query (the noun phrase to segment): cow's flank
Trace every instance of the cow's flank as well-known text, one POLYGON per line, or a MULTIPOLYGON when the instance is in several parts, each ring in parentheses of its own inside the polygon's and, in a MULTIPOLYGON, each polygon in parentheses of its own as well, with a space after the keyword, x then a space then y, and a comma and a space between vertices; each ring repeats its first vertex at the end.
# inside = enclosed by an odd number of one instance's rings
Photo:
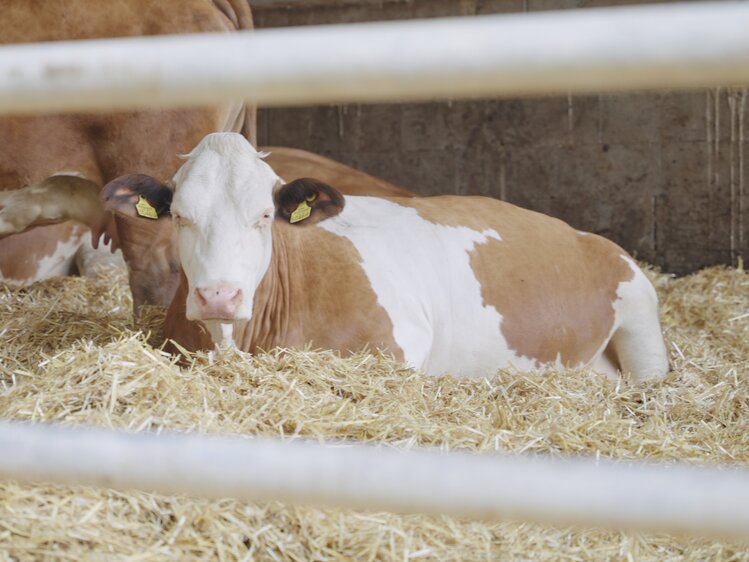
POLYGON ((487 199, 487 205, 475 205, 469 197, 434 197, 420 200, 414 205, 420 216, 436 224, 448 226, 466 226, 479 231, 496 227, 501 239, 491 238, 475 246, 470 253, 471 268, 480 284, 483 303, 496 309, 502 316, 501 329, 509 347, 522 357, 530 359, 538 364, 559 362, 562 366, 574 366, 588 362, 599 352, 601 344, 610 337, 615 321, 614 304, 620 284, 633 280, 634 273, 628 262, 620 258, 627 255, 621 248, 597 236, 576 231, 561 221, 509 205, 497 206, 487 199))

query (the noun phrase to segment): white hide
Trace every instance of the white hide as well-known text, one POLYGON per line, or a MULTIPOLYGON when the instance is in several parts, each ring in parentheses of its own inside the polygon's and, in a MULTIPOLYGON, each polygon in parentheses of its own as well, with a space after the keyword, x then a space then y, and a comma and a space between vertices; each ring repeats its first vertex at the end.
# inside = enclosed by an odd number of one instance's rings
POLYGON ((663 377, 669 370, 668 354, 664 344, 659 318, 657 295, 653 286, 630 256, 621 256, 633 271, 634 276, 631 280, 620 284, 617 291, 618 298, 613 305, 615 312, 615 330, 612 334, 612 343, 620 359, 622 371, 630 373, 638 380, 663 377))
POLYGON ((221 283, 240 288, 243 298, 236 315, 237 320, 251 318, 254 293, 269 265, 272 247, 270 229, 273 213, 272 189, 281 181, 249 142, 240 135, 231 133, 215 133, 205 137, 191 153, 187 161, 174 176, 175 193, 171 208, 177 229, 177 242, 180 261, 188 281, 186 313, 188 319, 200 318, 195 298, 195 289, 213 286, 221 283))

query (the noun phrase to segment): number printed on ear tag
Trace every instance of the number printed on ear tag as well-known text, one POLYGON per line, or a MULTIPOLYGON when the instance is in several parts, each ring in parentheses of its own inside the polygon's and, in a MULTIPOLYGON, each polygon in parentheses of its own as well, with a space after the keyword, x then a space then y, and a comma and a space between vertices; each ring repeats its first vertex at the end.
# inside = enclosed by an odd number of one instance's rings
POLYGON ((158 219, 158 215, 154 207, 143 196, 139 196, 138 202, 135 206, 137 214, 142 217, 152 219, 158 219))

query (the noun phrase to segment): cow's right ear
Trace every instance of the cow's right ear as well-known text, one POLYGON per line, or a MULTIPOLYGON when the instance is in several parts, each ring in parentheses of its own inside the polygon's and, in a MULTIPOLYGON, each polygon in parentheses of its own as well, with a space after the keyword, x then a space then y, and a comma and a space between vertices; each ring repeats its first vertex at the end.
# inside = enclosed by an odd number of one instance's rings
POLYGON ((131 174, 117 178, 106 184, 101 191, 100 196, 104 208, 110 211, 127 215, 133 217, 141 217, 155 220, 169 214, 173 194, 171 189, 166 185, 150 176, 142 174, 131 174))

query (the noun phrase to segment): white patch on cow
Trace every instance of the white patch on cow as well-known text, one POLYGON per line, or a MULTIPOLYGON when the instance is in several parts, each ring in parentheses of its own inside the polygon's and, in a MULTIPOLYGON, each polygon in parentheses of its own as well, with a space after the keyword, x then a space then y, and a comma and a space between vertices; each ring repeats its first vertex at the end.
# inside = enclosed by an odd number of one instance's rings
POLYGON ((252 145, 240 135, 231 133, 215 133, 205 137, 187 157, 187 161, 174 176, 175 194, 171 208, 177 229, 177 243, 180 261, 188 281, 186 313, 188 319, 201 319, 200 309, 196 301, 195 290, 224 284, 241 290, 242 300, 236 313, 235 319, 251 319, 254 294, 269 265, 272 247, 270 221, 274 210, 271 190, 281 181, 252 145))
POLYGON ((629 265, 634 275, 632 279, 619 284, 617 292, 618 299, 613 304, 615 312, 615 331, 612 335, 611 340, 620 362, 622 370, 629 373, 637 380, 663 377, 668 372, 669 363, 660 325, 657 294, 651 283, 632 258, 625 255, 619 256, 629 265))
POLYGON ((59 241, 55 250, 52 254, 41 259, 37 271, 36 280, 59 276, 64 276, 69 275, 77 252, 82 242, 83 232, 77 228, 69 239, 59 241))
POLYGON ((222 339, 221 343, 228 346, 232 347, 236 347, 233 337, 234 325, 233 323, 227 323, 223 322, 225 323, 221 323, 221 331, 222 339))
POLYGON ((512 366, 525 370, 535 368, 535 362, 517 355, 510 349, 500 330, 502 315, 492 306, 484 306, 479 283, 470 264, 470 251, 491 239, 502 240, 493 228, 481 232, 465 227, 443 226, 423 219, 415 209, 378 198, 348 196, 343 211, 335 217, 319 223, 320 227, 350 240, 362 256, 362 265, 380 304, 386 311, 393 324, 395 341, 403 351, 406 363, 430 374, 452 373, 463 376, 484 376, 493 374, 500 367, 512 366))
POLYGON ((658 303, 656 291, 649 280, 631 257, 623 254, 618 256, 625 261, 633 272, 633 278, 620 282, 617 288, 617 298, 612 304, 615 315, 611 330, 606 340, 596 353, 592 365, 595 370, 613 379, 618 377, 618 370, 605 355, 605 350, 611 345, 619 361, 621 370, 630 374, 637 380, 664 376, 668 371, 668 359, 658 315, 658 303))

